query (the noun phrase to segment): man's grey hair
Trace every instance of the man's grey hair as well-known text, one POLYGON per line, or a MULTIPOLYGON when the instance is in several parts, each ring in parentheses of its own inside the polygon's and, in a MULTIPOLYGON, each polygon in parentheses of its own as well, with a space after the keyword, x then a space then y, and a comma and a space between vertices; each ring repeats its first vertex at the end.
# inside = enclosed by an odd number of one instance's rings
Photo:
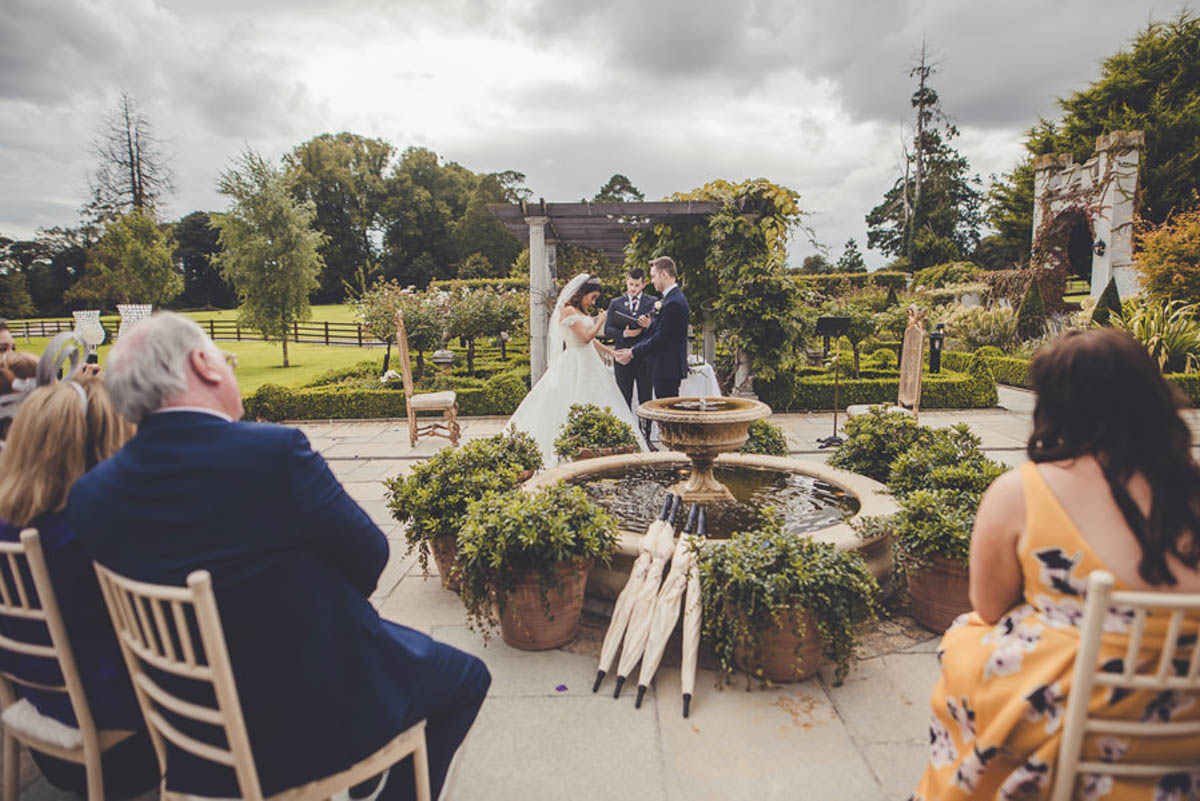
POLYGON ((104 381, 114 405, 127 420, 137 423, 188 389, 187 376, 189 355, 196 350, 215 350, 215 344, 194 320, 172 312, 160 311, 140 321, 126 331, 107 358, 104 370, 104 381))

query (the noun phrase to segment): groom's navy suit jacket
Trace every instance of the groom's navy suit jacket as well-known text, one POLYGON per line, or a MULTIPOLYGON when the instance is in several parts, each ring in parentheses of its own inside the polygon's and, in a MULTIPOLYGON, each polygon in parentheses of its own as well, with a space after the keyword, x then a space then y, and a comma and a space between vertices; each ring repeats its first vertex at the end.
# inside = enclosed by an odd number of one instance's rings
MULTIPOLYGON (((233 669, 264 793, 269 794, 342 770, 378 749, 398 733, 411 703, 436 685, 439 676, 429 675, 428 660, 435 643, 424 635, 381 619, 368 600, 388 558, 388 541, 360 507, 350 499, 299 429, 264 424, 233 423, 199 412, 170 412, 148 416, 125 447, 79 479, 69 495, 68 518, 84 548, 100 563, 132 579, 181 586, 192 570, 210 571, 233 669)), ((168 787, 209 796, 237 796, 232 772, 199 761, 168 743, 168 787)), ((187 691, 168 678, 172 690, 187 691)))
POLYGON ((687 356, 687 333, 690 316, 690 309, 681 289, 677 285, 663 297, 661 308, 648 333, 641 337, 642 341, 633 345, 631 349, 634 357, 644 357, 648 363, 654 382, 680 380, 688 375, 687 356))

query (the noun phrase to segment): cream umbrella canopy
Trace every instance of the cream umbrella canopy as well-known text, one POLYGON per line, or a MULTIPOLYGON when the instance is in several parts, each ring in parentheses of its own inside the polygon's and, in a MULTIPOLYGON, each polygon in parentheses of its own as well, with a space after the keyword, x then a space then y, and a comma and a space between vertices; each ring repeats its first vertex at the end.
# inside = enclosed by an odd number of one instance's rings
POLYGON ((690 510, 686 526, 675 547, 669 571, 656 599, 652 613, 648 637, 642 661, 635 707, 639 709, 646 690, 660 663, 668 641, 678 619, 680 608, 693 558, 691 550, 694 532, 701 507, 694 503, 690 510))
MULTIPOLYGON (((683 703, 683 717, 688 718, 694 687, 701 628, 702 610, 701 584, 697 567, 693 559, 689 567, 683 625, 683 643, 681 673, 681 684, 683 703)), ((705 513, 702 508, 700 512, 695 535, 696 540, 703 541, 706 528, 705 513)))
POLYGON ((664 568, 675 547, 674 526, 661 527, 651 545, 652 558, 644 581, 634 598, 618 666, 618 675, 613 697, 618 698, 625 681, 642 656, 648 638, 653 607, 658 595, 664 568))
POLYGON ((597 692, 608 670, 612 665, 627 628, 634 600, 646 577, 653 557, 652 548, 660 529, 665 527, 673 530, 675 515, 682 501, 681 496, 668 494, 658 518, 651 523, 639 544, 639 554, 632 567, 629 579, 616 600, 609 627, 602 644, 598 671, 592 691, 597 692))

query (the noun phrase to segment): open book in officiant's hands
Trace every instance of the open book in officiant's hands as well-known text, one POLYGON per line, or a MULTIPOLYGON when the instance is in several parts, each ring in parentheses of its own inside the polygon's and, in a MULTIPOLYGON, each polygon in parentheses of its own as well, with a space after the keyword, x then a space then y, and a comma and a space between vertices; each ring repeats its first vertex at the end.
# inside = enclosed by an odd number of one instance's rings
POLYGON ((639 318, 620 311, 614 308, 610 313, 612 317, 626 327, 646 327, 639 320, 639 318))

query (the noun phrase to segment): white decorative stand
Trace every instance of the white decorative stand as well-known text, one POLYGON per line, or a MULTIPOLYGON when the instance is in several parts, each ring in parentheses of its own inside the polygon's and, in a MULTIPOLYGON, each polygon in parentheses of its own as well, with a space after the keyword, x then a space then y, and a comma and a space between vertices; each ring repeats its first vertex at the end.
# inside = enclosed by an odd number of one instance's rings
POLYGON ((118 342, 127 330, 141 320, 151 315, 153 307, 152 304, 118 304, 117 309, 121 317, 121 321, 118 329, 117 338, 118 342))
POLYGON ((106 332, 99 320, 100 310, 73 311, 75 322, 75 335, 85 346, 87 356, 95 353, 98 346, 103 343, 106 337, 106 332))

